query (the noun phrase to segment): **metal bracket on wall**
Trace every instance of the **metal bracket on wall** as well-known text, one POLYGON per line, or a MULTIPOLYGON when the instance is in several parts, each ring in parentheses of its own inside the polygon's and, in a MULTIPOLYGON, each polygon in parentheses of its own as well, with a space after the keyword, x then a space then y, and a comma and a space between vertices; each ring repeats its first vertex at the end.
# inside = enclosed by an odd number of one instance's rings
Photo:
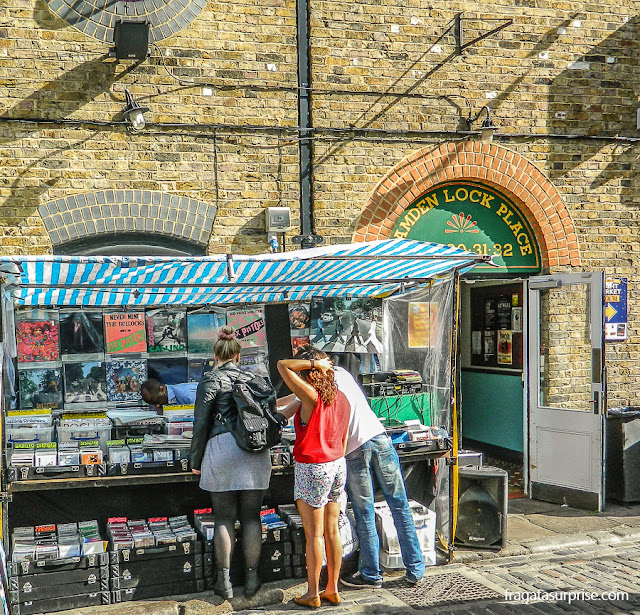
POLYGON ((324 238, 321 236, 312 233, 310 234, 293 236, 291 240, 294 244, 301 244, 301 247, 306 248, 313 247, 318 244, 324 242, 324 238))
POLYGON ((474 21, 490 22, 494 22, 498 21, 503 23, 487 32, 467 42, 464 41, 464 26, 463 21, 465 18, 463 13, 457 13, 454 18, 454 33, 456 44, 456 54, 461 56, 465 49, 513 24, 513 19, 489 18, 482 19, 473 17, 474 21))

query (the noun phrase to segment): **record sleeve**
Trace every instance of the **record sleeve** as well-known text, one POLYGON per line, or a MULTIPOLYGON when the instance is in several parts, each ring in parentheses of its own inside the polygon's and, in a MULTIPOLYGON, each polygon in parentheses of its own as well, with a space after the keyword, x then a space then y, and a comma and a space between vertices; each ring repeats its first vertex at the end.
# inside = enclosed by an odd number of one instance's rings
POLYGON ((187 358, 152 358, 147 361, 147 378, 154 378, 158 380, 163 384, 173 384, 184 383, 188 381, 187 358))
POLYGON ((120 353, 127 353, 144 352, 147 350, 146 333, 146 322, 144 312, 118 312, 104 314, 106 352, 111 354, 120 353))
POLYGON ((207 313, 191 313, 187 315, 187 329, 188 349, 189 353, 213 355, 213 345, 217 340, 218 333, 223 326, 228 323, 225 311, 221 310, 207 313))
POLYGON ((311 301, 310 341, 314 347, 328 353, 339 353, 343 352, 358 353, 379 353, 383 352, 382 309, 382 300, 367 297, 351 299, 337 297, 311 301))
POLYGON ((290 325, 291 330, 308 330, 310 326, 310 307, 309 303, 293 302, 288 304, 288 308, 290 325))
POLYGON ((182 310, 155 310, 147 312, 147 324, 148 352, 153 353, 181 352, 186 351, 187 345, 186 324, 186 311, 182 310))
POLYGON ((104 329, 102 312, 96 311, 78 311, 74 312, 61 312, 60 317, 60 336, 61 350, 63 355, 104 353, 104 329))
POLYGON ((291 340, 292 352, 294 356, 300 347, 310 344, 310 339, 309 335, 297 336, 294 334, 298 332, 292 331, 291 340))
POLYGON ((107 402, 106 383, 106 370, 105 363, 100 361, 85 361, 77 362, 65 363, 63 367, 64 373, 64 397, 65 403, 78 403, 107 402))
POLYGON ((54 311, 38 310, 17 311, 15 324, 18 362, 53 361, 59 359, 59 328, 58 313, 54 311))
POLYGON ((266 346, 266 332, 264 307, 253 307, 255 308, 237 309, 227 310, 227 323, 236 329, 236 336, 242 348, 254 348, 266 346))
POLYGON ((31 368, 18 369, 18 373, 20 397, 20 409, 43 408, 59 408, 62 404, 62 380, 61 369, 58 365, 53 367, 31 368))
POLYGON ((199 382, 204 374, 215 368, 215 359, 211 358, 188 358, 188 382, 199 382))
POLYGON ((136 360, 114 359, 107 362, 107 395, 108 401, 123 402, 127 401, 132 402, 141 402, 142 398, 140 389, 142 382, 146 381, 147 375, 146 360, 136 360))
POLYGON ((243 371, 247 371, 264 377, 269 377, 269 370, 268 355, 265 348, 257 351, 249 351, 241 353, 239 366, 243 371))

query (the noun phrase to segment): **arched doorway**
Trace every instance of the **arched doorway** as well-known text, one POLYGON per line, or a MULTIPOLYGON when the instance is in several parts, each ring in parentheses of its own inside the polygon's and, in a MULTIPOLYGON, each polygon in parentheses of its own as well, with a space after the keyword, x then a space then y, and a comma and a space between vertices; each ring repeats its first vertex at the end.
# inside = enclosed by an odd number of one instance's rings
POLYGON ((524 353, 527 343, 525 282, 530 275, 579 267, 580 257, 576 234, 570 217, 557 190, 538 168, 517 153, 495 144, 486 145, 473 140, 422 149, 401 161, 380 181, 361 214, 353 237, 354 241, 367 241, 392 237, 416 239, 454 245, 479 253, 492 255, 498 267, 479 267, 466 277, 460 291, 459 364, 459 400, 461 409, 463 446, 479 449, 493 457, 521 465, 527 451, 527 380, 523 371, 526 360, 524 353))

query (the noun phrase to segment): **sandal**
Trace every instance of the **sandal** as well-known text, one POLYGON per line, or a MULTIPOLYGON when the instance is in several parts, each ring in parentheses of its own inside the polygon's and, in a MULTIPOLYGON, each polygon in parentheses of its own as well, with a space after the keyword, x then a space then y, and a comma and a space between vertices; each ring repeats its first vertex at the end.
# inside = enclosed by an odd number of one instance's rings
POLYGON ((294 598, 294 601, 297 605, 313 609, 318 609, 321 605, 321 601, 319 596, 314 596, 309 598, 305 598, 302 596, 298 596, 294 598))
POLYGON ((340 594, 337 592, 332 594, 328 594, 324 591, 319 594, 321 601, 326 601, 333 605, 340 605, 342 601, 340 594))

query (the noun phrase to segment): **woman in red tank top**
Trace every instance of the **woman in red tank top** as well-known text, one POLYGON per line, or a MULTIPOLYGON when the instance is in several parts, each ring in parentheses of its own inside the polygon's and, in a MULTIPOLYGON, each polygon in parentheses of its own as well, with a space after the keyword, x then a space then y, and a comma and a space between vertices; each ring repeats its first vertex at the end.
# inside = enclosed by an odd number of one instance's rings
POLYGON ((294 469, 295 473, 294 498, 301 516, 305 533, 308 592, 293 599, 298 605, 313 608, 320 607, 322 599, 332 604, 341 604, 337 586, 342 560, 342 547, 339 534, 338 521, 346 477, 346 463, 344 457, 350 413, 350 406, 345 396, 337 389, 333 375, 333 367, 326 354, 309 346, 304 346, 297 352, 296 358, 278 361, 278 371, 289 388, 300 399, 300 406, 294 418, 296 437, 294 445, 294 469), (324 592, 319 592, 319 580, 323 559, 323 538, 326 553, 328 581, 324 592))

